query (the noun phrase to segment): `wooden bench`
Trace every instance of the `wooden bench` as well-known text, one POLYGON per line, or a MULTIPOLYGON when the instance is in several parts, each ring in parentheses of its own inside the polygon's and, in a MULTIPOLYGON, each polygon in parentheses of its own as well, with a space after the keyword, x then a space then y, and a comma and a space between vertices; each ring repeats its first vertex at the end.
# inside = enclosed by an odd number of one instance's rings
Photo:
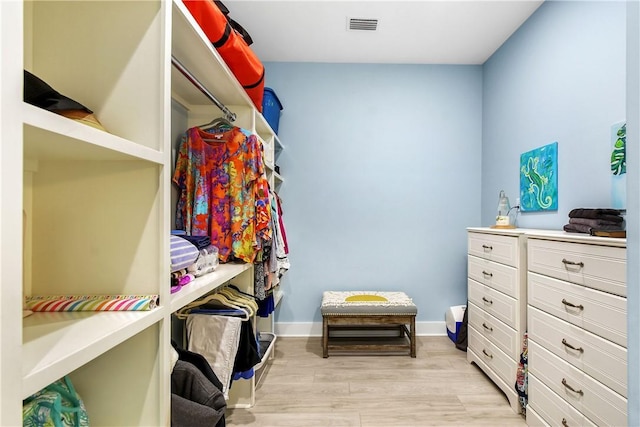
POLYGON ((405 293, 401 292, 349 291, 325 291, 322 297, 321 312, 323 319, 323 331, 322 335, 323 357, 327 359, 330 350, 357 352, 362 351, 385 352, 406 352, 412 357, 416 358, 415 327, 415 318, 417 314, 417 307, 405 293), (366 334, 344 337, 335 337, 337 330, 361 331, 366 332, 388 330, 397 330, 398 336, 393 339, 366 334))

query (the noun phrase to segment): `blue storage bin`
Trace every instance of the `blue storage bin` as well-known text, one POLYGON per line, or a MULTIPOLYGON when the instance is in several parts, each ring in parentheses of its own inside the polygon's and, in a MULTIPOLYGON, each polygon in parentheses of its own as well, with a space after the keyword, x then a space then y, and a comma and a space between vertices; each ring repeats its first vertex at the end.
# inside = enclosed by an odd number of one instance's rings
POLYGON ((265 118, 273 130, 277 134, 278 132, 278 127, 279 123, 280 113, 283 107, 272 88, 266 87, 264 89, 263 105, 263 109, 262 113, 265 118))

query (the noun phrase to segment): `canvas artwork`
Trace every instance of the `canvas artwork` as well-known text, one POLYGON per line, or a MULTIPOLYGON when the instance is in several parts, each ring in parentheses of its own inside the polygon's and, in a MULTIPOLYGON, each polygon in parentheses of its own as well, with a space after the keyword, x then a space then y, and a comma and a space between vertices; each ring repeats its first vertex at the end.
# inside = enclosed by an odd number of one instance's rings
POLYGON ((545 211, 553 211, 558 209, 558 142, 553 143, 543 146, 522 154, 520 158, 520 206, 522 212, 545 211))
POLYGON ((611 194, 612 208, 619 209, 626 209, 626 122, 615 123, 611 128, 611 146, 610 167, 612 175, 612 192, 611 194))

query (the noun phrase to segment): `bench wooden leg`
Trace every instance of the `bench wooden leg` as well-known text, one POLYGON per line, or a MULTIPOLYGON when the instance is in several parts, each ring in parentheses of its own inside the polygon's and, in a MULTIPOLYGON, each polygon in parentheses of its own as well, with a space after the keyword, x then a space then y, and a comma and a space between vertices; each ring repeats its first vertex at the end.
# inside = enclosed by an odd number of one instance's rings
POLYGON ((415 316, 411 318, 410 327, 410 356, 413 358, 417 357, 416 356, 416 344, 415 323, 415 316))
POLYGON ((329 337, 328 322, 327 318, 323 316, 323 329, 322 338, 323 354, 323 358, 328 358, 328 339, 329 337))

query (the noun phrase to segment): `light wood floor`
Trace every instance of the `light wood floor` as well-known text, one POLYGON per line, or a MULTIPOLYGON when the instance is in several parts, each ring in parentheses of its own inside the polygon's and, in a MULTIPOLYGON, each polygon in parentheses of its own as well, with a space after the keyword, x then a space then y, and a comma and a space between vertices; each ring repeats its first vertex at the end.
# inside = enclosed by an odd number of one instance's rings
POLYGON ((256 403, 254 408, 227 410, 227 426, 278 427, 348 426, 361 427, 394 426, 410 427, 427 426, 467 426, 474 425, 497 426, 525 426, 524 416, 513 413, 505 396, 477 366, 466 361, 466 353, 457 349, 447 337, 417 337, 417 358, 413 359, 408 356, 332 356, 323 359, 320 338, 286 338, 278 337, 275 356, 256 392, 256 403))

